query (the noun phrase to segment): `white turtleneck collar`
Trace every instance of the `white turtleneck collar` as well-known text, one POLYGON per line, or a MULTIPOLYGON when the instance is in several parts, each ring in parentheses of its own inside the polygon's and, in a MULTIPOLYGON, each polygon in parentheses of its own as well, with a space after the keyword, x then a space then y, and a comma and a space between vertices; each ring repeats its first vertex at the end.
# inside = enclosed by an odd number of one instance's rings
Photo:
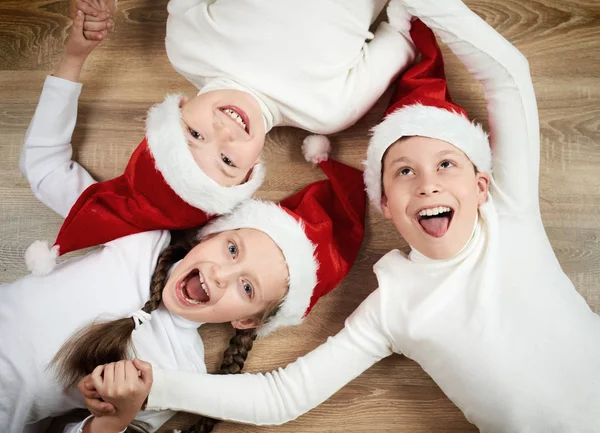
POLYGON ((259 104, 262 114, 266 133, 270 131, 274 126, 278 126, 282 121, 282 116, 276 104, 268 97, 259 93, 228 78, 219 77, 211 80, 199 91, 199 94, 206 93, 210 91, 227 89, 228 90, 239 90, 251 94, 259 104))

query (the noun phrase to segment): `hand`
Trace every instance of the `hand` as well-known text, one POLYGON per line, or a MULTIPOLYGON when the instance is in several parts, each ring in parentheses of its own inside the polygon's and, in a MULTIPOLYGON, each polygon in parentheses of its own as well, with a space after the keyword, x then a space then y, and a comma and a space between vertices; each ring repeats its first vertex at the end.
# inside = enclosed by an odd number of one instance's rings
POLYGON ((84 23, 84 14, 81 10, 77 10, 73 19, 73 23, 70 34, 65 46, 65 57, 80 60, 82 63, 96 47, 101 39, 92 41, 85 38, 83 29, 84 23))
POLYGON ((92 381, 91 373, 80 380, 77 386, 78 391, 83 395, 85 404, 90 413, 96 417, 101 417, 105 415, 111 415, 115 414, 115 407, 110 403, 102 401, 100 395, 95 388, 92 381))
POLYGON ((112 28, 111 15, 114 8, 114 2, 111 3, 110 7, 107 5, 106 0, 76 0, 76 5, 77 9, 82 11, 85 15, 83 30, 85 38, 89 40, 100 41, 105 38, 109 29, 112 28))
POLYGON ((140 410, 150 391, 152 383, 152 369, 151 364, 137 360, 136 364, 132 361, 121 361, 99 366, 91 373, 91 379, 95 389, 102 399, 114 406, 115 410, 113 415, 105 415, 102 421, 110 422, 111 428, 123 430, 130 424, 140 410))

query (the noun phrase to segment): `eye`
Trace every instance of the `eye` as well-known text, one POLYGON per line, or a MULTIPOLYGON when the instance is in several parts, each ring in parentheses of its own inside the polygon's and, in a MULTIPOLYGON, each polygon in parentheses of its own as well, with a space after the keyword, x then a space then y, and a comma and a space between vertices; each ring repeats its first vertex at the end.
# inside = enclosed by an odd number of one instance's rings
POLYGON ((223 162, 227 165, 232 167, 236 167, 235 166, 231 160, 229 158, 222 154, 221 157, 223 162))
POLYGON ((237 258, 238 253, 238 249, 236 244, 233 242, 229 242, 228 245, 228 250, 233 259, 237 258))
POLYGON ((198 132, 193 129, 188 127, 188 130, 191 136, 195 139, 199 140, 203 140, 203 138, 198 132))
POLYGON ((454 165, 451 161, 445 160, 444 162, 443 160, 439 167, 442 169, 446 169, 454 166, 454 165))
POLYGON ((407 167, 402 167, 397 171, 397 175, 400 176, 407 176, 411 174, 414 174, 413 170, 407 167))
POLYGON ((243 282, 243 287, 244 291, 249 298, 253 298, 252 297, 254 291, 253 288, 251 284, 247 282, 243 282))

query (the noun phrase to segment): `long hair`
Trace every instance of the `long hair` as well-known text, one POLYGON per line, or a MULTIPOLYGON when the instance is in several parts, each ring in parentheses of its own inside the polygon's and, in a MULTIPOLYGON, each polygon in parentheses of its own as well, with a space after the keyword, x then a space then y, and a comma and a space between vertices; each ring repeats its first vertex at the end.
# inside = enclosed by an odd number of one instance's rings
MULTIPOLYGON (((82 377, 92 372, 96 366, 121 360, 127 358, 132 351, 131 335, 136 325, 132 318, 121 318, 113 321, 94 323, 79 330, 68 340, 62 346, 52 360, 49 367, 54 367, 56 375, 66 391, 75 386, 82 377)), ((197 231, 191 231, 173 241, 159 256, 150 284, 150 298, 141 309, 149 314, 158 308, 161 302, 163 289, 167 280, 168 273, 172 266, 181 259, 199 242, 196 237, 197 231)))
MULTIPOLYGON (((257 330, 253 328, 251 329, 236 329, 234 336, 229 340, 229 345, 224 352, 222 362, 219 369, 215 374, 238 374, 242 372, 246 360, 256 338, 257 334, 257 330)), ((193 426, 184 433, 210 433, 220 420, 202 416, 193 426)), ((267 308, 263 313, 259 323, 263 324, 270 318, 276 315, 282 303, 282 299, 267 308)))

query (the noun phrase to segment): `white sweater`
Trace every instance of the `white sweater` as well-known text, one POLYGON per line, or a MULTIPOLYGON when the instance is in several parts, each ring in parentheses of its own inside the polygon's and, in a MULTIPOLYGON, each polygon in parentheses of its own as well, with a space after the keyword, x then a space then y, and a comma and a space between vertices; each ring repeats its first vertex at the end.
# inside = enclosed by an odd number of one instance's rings
MULTIPOLYGON (((28 424, 59 415, 75 408, 85 408, 83 400, 77 391, 64 395, 59 383, 46 368, 63 343, 78 329, 98 318, 111 319, 125 317, 140 309, 149 298, 150 280, 159 254, 169 244, 170 234, 166 231, 153 231, 134 235, 112 241, 82 257, 63 262, 48 276, 28 276, 0 288, 0 429, 4 433, 21 433, 28 424)), ((94 181, 82 167, 71 159, 71 138, 77 115, 77 103, 81 88, 80 84, 49 76, 46 80, 39 104, 26 135, 21 160, 21 168, 29 181, 36 197, 64 217, 81 192, 94 181)), ((198 324, 174 315, 162 306, 151 315, 151 320, 133 332, 133 343, 138 356, 164 368, 205 374, 203 345, 197 331, 198 324)), ((175 413, 168 411, 140 414, 138 419, 149 423, 154 432, 175 413)), ((81 426, 74 425, 70 431, 77 431, 81 426)))
POLYGON ((537 109, 527 62, 517 50, 458 0, 405 0, 410 12, 430 26, 484 86, 491 126, 494 170, 488 203, 480 207, 480 218, 472 239, 456 257, 441 261, 431 260, 414 251, 407 257, 397 250, 389 252, 374 267, 380 285, 347 320, 343 330, 314 351, 273 373, 224 377, 154 370, 154 382, 148 402, 148 409, 173 408, 229 420, 259 424, 284 424, 318 405, 379 360, 396 351, 418 362, 473 424, 483 432, 510 433, 597 433, 600 428, 600 317, 592 312, 560 267, 543 228, 538 202, 539 136, 537 109))
POLYGON ((398 30, 383 21, 374 34, 368 30, 387 0, 171 0, 168 5, 166 48, 168 56, 175 69, 203 91, 225 88, 244 90, 254 95, 261 105, 267 129, 280 125, 290 125, 321 134, 337 132, 350 126, 363 116, 383 93, 397 74, 412 62, 416 51, 409 35, 410 21, 395 23, 398 30))

